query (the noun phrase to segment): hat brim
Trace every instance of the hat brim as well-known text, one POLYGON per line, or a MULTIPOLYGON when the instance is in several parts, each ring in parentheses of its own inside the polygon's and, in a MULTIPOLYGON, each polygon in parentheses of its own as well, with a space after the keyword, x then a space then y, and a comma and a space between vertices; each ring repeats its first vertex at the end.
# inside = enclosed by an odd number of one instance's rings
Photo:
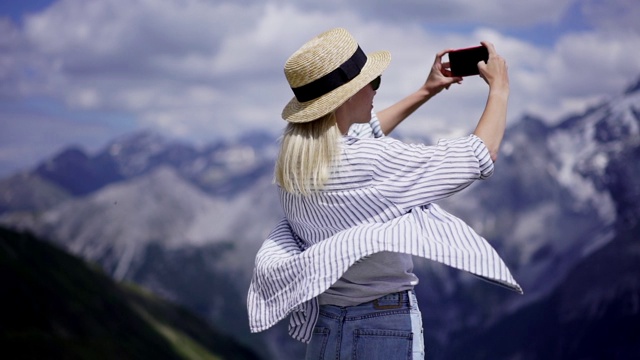
POLYGON ((309 122, 317 119, 335 110, 361 89, 381 74, 389 66, 392 57, 388 51, 379 51, 367 55, 367 61, 361 70, 360 74, 347 83, 328 93, 316 99, 305 102, 299 102, 294 96, 285 107, 282 112, 282 118, 288 122, 297 123, 309 122))

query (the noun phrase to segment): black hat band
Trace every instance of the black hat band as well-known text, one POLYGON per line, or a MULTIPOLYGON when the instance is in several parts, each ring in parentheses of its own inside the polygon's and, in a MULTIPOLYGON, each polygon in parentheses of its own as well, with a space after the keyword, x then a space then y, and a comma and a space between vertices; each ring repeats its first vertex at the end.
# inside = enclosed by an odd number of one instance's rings
POLYGON ((367 55, 358 47, 353 55, 336 69, 320 78, 317 79, 312 82, 296 88, 292 88, 296 99, 300 102, 304 102, 313 100, 334 90, 350 81, 358 75, 359 75, 367 60, 367 55))

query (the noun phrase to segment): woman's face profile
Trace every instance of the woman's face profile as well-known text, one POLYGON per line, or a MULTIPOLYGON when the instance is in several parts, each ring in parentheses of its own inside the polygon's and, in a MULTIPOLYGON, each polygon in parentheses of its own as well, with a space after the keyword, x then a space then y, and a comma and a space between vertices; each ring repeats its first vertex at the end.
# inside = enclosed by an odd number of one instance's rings
POLYGON ((355 94, 347 103, 349 107, 349 114, 352 119, 353 123, 365 123, 370 121, 371 117, 371 113, 373 106, 373 99, 376 93, 371 84, 368 84, 355 94))

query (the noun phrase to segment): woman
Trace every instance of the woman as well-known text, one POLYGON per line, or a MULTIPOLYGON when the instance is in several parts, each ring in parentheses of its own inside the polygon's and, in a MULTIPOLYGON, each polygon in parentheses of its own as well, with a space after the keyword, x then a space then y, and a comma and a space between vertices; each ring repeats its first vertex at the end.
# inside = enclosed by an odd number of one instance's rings
POLYGON ((410 145, 384 136, 432 96, 462 80, 451 76, 442 58, 449 50, 438 53, 427 80, 421 89, 380 113, 372 113, 372 104, 382 73, 390 61, 389 53, 384 51, 366 55, 346 29, 334 29, 321 34, 304 45, 286 61, 285 74, 295 96, 283 110, 283 118, 288 121, 276 167, 276 177, 285 217, 275 228, 257 254, 255 271, 248 298, 251 331, 263 331, 291 313, 290 334, 307 343, 307 358, 422 359, 424 355, 421 318, 413 288, 419 281, 413 273, 412 255, 428 258, 471 273, 521 292, 505 265, 488 243, 463 222, 439 208, 433 201, 452 195, 476 181, 491 175, 505 127, 507 100, 509 88, 506 64, 490 43, 482 43, 489 49, 489 61, 477 65, 489 88, 487 104, 473 134, 459 139, 441 140, 436 146, 410 145))

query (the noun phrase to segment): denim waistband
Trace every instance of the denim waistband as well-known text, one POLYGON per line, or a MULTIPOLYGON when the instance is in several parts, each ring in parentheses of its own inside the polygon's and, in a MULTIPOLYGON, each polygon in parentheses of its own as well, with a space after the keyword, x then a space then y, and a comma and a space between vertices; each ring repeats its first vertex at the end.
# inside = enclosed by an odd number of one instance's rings
POLYGON ((410 309, 415 298, 415 294, 412 294, 412 289, 389 294, 388 294, 374 300, 363 303, 358 305, 343 307, 332 305, 322 305, 320 310, 341 309, 353 309, 357 308, 361 309, 380 310, 410 309))
POLYGON ((410 290, 405 290, 407 291, 403 291, 390 294, 384 296, 367 303, 365 304, 371 304, 374 308, 383 310, 386 309, 405 308, 410 307, 411 303, 410 296, 410 290))

